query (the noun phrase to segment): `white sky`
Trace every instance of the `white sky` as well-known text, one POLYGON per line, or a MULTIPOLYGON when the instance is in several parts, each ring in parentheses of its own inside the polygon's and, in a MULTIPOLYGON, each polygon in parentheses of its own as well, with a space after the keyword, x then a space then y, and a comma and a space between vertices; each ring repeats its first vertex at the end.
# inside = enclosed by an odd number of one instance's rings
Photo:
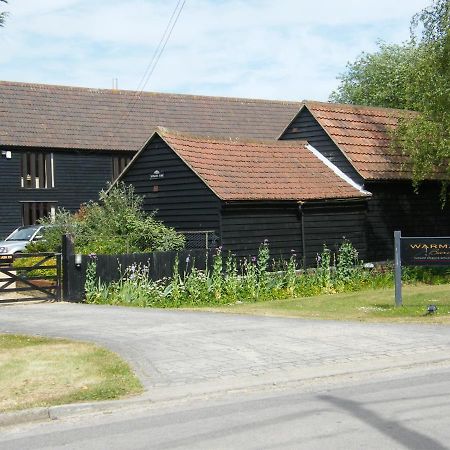
MULTIPOLYGON (((345 70, 345 65, 363 51, 375 51, 377 39, 392 43, 400 43, 409 37, 409 22, 413 14, 430 4, 430 0, 187 0, 177 25, 162 57, 146 88, 151 91, 291 100, 313 99, 325 101, 338 84, 337 75, 345 70)), ((146 68, 178 0, 10 0, 7 6, 0 2, 0 9, 10 11, 5 27, 0 29, 0 79, 5 80, 105 88, 111 88, 113 78, 118 78, 120 89, 137 89, 146 68)))

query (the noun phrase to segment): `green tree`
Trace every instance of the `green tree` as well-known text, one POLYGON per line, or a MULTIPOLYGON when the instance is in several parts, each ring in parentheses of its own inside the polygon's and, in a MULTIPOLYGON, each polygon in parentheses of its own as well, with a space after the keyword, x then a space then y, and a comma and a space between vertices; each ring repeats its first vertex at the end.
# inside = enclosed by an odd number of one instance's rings
POLYGON ((393 144, 410 156, 413 164, 413 177, 416 184, 425 179, 434 176, 437 166, 443 174, 444 181, 450 181, 450 2, 446 0, 435 0, 430 7, 426 8, 411 19, 411 40, 401 45, 392 45, 380 44, 378 51, 372 54, 362 53, 355 62, 347 64, 347 71, 338 78, 342 81, 337 90, 331 94, 330 100, 338 102, 415 110, 421 114, 409 115, 402 119, 394 133, 393 144))
MULTIPOLYGON (((4 26, 4 22, 7 15, 7 12, 3 12, 5 11, 1 12, 0 13, 0 27, 2 27, 4 26)), ((6 0, 0 0, 0 2, 8 3, 8 1, 6 0)))
POLYGON ((413 79, 419 53, 417 48, 409 44, 399 45, 390 45, 380 42, 378 51, 372 54, 363 52, 354 62, 348 63, 346 72, 338 77, 341 81, 337 89, 329 96, 332 102, 406 109, 411 109, 411 100, 408 86, 413 79))
POLYGON ((179 234, 172 228, 166 226, 152 215, 148 215, 142 210, 143 198, 135 194, 132 185, 118 184, 108 192, 100 192, 100 202, 90 202, 82 206, 78 212, 74 214, 64 210, 59 210, 54 220, 46 219, 42 223, 52 224, 45 234, 45 239, 32 244, 28 246, 27 251, 55 251, 60 247, 62 234, 71 234, 74 238, 76 251, 85 254, 93 253, 104 254, 111 254, 176 250, 184 247, 184 236, 179 234))

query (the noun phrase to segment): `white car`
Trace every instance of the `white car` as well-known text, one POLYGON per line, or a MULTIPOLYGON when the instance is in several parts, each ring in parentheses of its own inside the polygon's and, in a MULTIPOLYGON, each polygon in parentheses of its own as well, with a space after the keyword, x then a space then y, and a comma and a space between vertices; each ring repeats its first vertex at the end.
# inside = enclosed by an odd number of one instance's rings
POLYGON ((39 240, 43 238, 43 229, 46 227, 43 225, 33 225, 31 226, 23 226, 18 228, 14 231, 4 240, 0 242, 0 255, 5 254, 9 255, 22 252, 25 248, 28 243, 39 240))

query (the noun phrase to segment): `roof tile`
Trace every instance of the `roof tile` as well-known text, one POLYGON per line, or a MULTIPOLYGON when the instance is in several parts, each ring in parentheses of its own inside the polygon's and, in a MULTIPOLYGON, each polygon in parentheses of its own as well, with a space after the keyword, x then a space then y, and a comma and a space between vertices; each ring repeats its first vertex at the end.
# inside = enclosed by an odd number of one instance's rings
POLYGON ((307 147, 307 141, 276 141, 222 140, 191 136, 165 131, 157 132, 178 155, 222 200, 289 200, 302 201, 322 199, 336 199, 361 198, 367 195, 351 185, 319 160, 307 147))
POLYGON ((300 109, 302 103, 275 101, 186 95, 115 90, 107 90, 8 82, 0 82, 0 144, 5 145, 86 149, 95 150, 124 150, 137 151, 158 126, 177 129, 182 132, 224 137, 238 137, 264 139, 276 139, 290 118, 300 109))
POLYGON ((416 114, 411 111, 383 108, 306 101, 305 105, 342 151, 362 177, 368 180, 391 179, 410 179, 412 174, 408 158, 390 146, 391 134, 400 119, 416 114))

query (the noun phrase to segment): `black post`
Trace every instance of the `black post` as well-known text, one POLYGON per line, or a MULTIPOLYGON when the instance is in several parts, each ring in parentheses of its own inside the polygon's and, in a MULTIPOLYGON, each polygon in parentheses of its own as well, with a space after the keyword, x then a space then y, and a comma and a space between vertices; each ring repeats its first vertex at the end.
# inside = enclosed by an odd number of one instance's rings
POLYGON ((62 255, 63 289, 63 300, 68 301, 72 300, 71 295, 71 290, 70 281, 72 277, 70 275, 71 270, 74 268, 69 264, 70 258, 74 253, 74 246, 73 237, 66 234, 62 236, 62 255))

